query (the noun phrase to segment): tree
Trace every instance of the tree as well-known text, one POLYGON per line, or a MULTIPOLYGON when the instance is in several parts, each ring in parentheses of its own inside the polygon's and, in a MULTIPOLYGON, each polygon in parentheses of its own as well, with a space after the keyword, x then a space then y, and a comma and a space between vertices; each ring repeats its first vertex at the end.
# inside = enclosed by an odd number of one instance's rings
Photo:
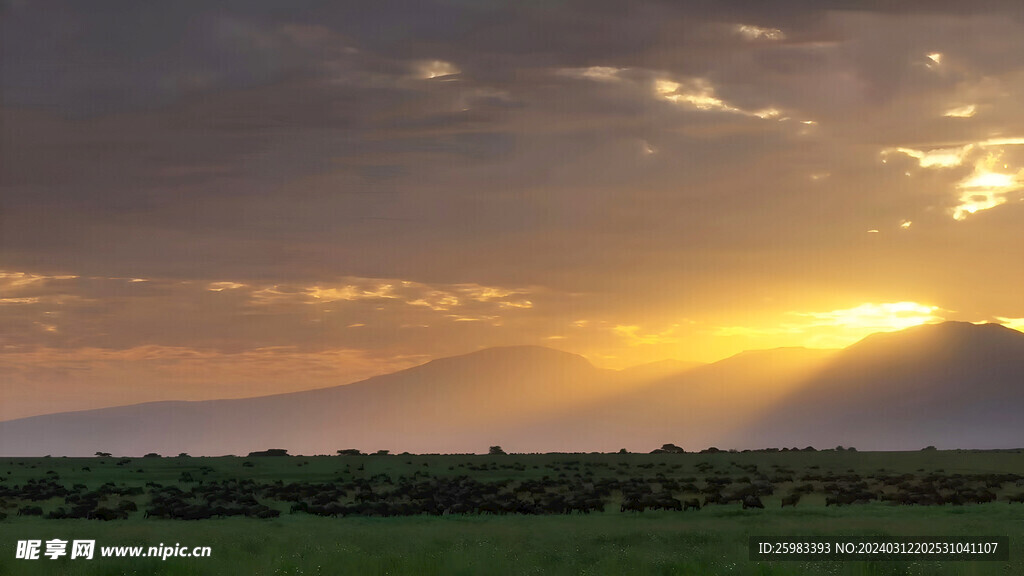
POLYGON ((287 450, 283 449, 270 449, 263 451, 256 451, 248 453, 248 457, 259 457, 264 456, 281 457, 288 456, 287 450))
POLYGON ((95 456, 100 457, 111 457, 112 455, 111 453, 103 452, 97 452, 96 451, 95 456))
POLYGON ((338 450, 336 454, 343 456, 359 456, 364 454, 357 449, 344 449, 342 450, 338 450))
POLYGON ((491 446, 488 453, 491 455, 506 455, 507 453, 499 446, 491 446))

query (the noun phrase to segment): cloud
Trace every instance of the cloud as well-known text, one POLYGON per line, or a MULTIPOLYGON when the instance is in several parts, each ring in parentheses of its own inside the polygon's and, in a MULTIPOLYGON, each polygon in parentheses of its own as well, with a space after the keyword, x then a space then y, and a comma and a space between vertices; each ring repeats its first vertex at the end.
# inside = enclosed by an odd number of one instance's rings
POLYGON ((430 326, 444 320, 486 320, 494 324, 533 311, 535 298, 544 296, 543 289, 508 287, 470 283, 425 283, 399 279, 346 277, 337 282, 265 285, 250 280, 184 281, 157 278, 138 283, 129 278, 85 277, 77 275, 47 275, 5 270, 0 275, 4 298, 0 298, 0 315, 5 320, 0 336, 5 342, 17 343, 18 350, 38 346, 74 349, 86 344, 116 349, 146 345, 175 348, 200 348, 235 352, 248 349, 291 346, 303 352, 333 346, 355 347, 360 341, 335 329, 354 325, 371 326, 383 331, 418 318, 430 326), (315 325, 330 326, 328 336, 310 327, 315 325))
POLYGON ((921 167, 926 168, 947 168, 959 166, 963 163, 967 155, 971 152, 974 147, 973 145, 968 145, 963 147, 927 150, 919 150, 902 147, 891 148, 883 151, 883 155, 887 155, 893 153, 901 153, 916 159, 921 167))
POLYGON ((41 300, 37 297, 22 297, 20 298, 0 298, 0 304, 32 304, 37 303, 41 300))
POLYGON ((345 285, 338 287, 328 287, 314 286, 305 290, 305 295, 315 300, 307 303, 329 303, 343 300, 348 301, 367 299, 386 299, 399 298, 393 294, 394 285, 382 282, 369 286, 345 285))
POLYGON ((5 91, 0 120, 3 268, 24 275, 0 280, 1 350, 166 347, 229 354, 291 345, 301 354, 327 350, 363 350, 380 357, 454 354, 489 345, 552 343, 612 365, 677 356, 712 361, 754 345, 843 343, 863 331, 786 311, 831 311, 862 302, 939 302, 979 318, 1005 316, 1020 283, 1020 187, 1024 148, 1013 127, 1022 125, 1024 30, 1013 6, 909 2, 838 11, 833 3, 799 3, 784 11, 758 4, 635 2, 494 3, 458 2, 315 4, 166 2, 126 12, 55 0, 9 6, 0 22, 5 91), (695 317, 705 330, 686 325, 664 334, 675 319, 695 317))
POLYGON ((71 280, 79 278, 77 275, 48 275, 23 272, 0 270, 0 288, 5 293, 26 289, 35 289, 50 283, 55 280, 71 280))
POLYGON ((750 41, 765 40, 770 40, 774 41, 783 40, 787 37, 782 31, 776 28, 768 28, 744 24, 737 24, 734 28, 735 33, 750 41))
POLYGON ((67 274, 41 274, 7 270, 0 273, 4 297, 0 302, 0 368, 8 385, 0 418, 24 416, 49 411, 166 399, 201 399, 248 396, 336 385, 410 366, 437 357, 465 352, 488 340, 493 345, 512 344, 525 337, 539 343, 552 324, 532 317, 535 297, 545 297, 541 290, 461 282, 431 284, 397 279, 343 278, 340 282, 303 285, 264 285, 252 280, 183 281, 155 278, 136 283, 132 278, 90 277, 67 274), (503 335, 498 331, 505 323, 517 323, 516 335, 503 335), (114 383, 133 382, 130 390, 119 389, 114 383))
POLYGON ((218 292, 225 290, 232 290, 246 287, 246 285, 244 284, 233 282, 213 282, 208 285, 207 290, 211 291, 218 292))
POLYGON ((675 344, 680 343, 680 338, 675 335, 679 327, 679 324, 674 324, 657 333, 641 333, 641 327, 634 325, 618 325, 613 328, 614 332, 622 338, 628 346, 633 346, 675 344))
POLYGON ((943 116, 955 118, 969 118, 975 115, 977 108, 974 104, 966 104, 968 105, 957 106, 944 111, 943 116))
POLYGON ((615 82, 623 80, 620 74, 627 69, 604 66, 591 66, 584 68, 566 68, 558 70, 557 73, 567 76, 582 79, 606 82, 615 82))
POLYGON ((984 159, 980 159, 975 162, 973 174, 957 184, 957 188, 961 191, 960 198, 960 204, 956 206, 953 215, 954 219, 961 220, 979 211, 991 209, 1003 204, 1007 201, 1007 195, 1024 187, 1024 166, 1015 173, 997 172, 997 165, 1002 157, 1000 153, 989 153, 984 159))
POLYGON ((438 79, 449 78, 461 73, 460 69, 452 63, 439 60, 431 60, 420 62, 415 65, 415 69, 419 78, 426 79, 438 79))
POLYGON ((899 330, 920 324, 942 321, 942 317, 935 315, 938 307, 914 302, 905 301, 892 303, 865 303, 852 308, 835 310, 826 312, 791 312, 794 315, 814 320, 807 325, 811 327, 824 326, 835 326, 850 327, 872 331, 884 331, 899 330))
POLYGON ((958 203, 952 210, 952 219, 962 220, 980 211, 991 209, 1006 203, 1009 194, 1024 188, 1024 163, 1015 171, 1002 160, 1008 152, 1008 148, 1024 144, 1024 138, 1012 137, 999 137, 967 143, 957 147, 926 150, 899 147, 883 150, 884 157, 897 152, 918 160, 919 167, 933 169, 959 167, 969 162, 973 162, 973 172, 956 183, 955 188, 959 191, 958 203))
POLYGON ((122 349, 83 347, 70 349, 42 347, 26 350, 6 351, 0 355, 0 362, 9 388, 0 404, 0 420, 31 416, 36 414, 119 405, 158 400, 201 400, 245 397, 335 386, 410 367, 427 361, 431 357, 377 354, 366 350, 340 348, 305 352, 289 346, 259 348, 230 352, 199 348, 150 345, 143 345, 122 349), (132 387, 123 387, 122 382, 132 382, 132 387))
POLYGON ((654 89, 657 97, 666 101, 704 111, 720 111, 758 117, 764 119, 777 117, 782 113, 774 108, 766 108, 758 110, 747 110, 731 105, 716 96, 714 87, 705 79, 701 78, 687 79, 680 82, 664 78, 659 78, 654 81, 654 89))
POLYGON ((827 311, 790 311, 784 315, 788 318, 773 325, 753 326, 723 326, 713 329, 712 334, 723 337, 740 337, 752 340, 769 342, 768 346, 792 345, 796 342, 819 347, 844 347, 872 333, 900 330, 921 324, 941 322, 944 318, 938 314, 940 307, 909 301, 884 303, 865 303, 854 307, 827 311))

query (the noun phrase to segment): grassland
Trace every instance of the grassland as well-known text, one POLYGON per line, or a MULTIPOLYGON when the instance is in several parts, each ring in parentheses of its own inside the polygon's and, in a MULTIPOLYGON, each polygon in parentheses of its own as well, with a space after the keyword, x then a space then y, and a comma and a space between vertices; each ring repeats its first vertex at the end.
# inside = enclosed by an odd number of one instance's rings
POLYGON ((30 502, 3 497, 0 525, 0 575, 221 574, 811 574, 889 575, 918 574, 1024 574, 1024 506, 1006 500, 1024 490, 1011 480, 990 488, 996 499, 982 504, 902 505, 877 500, 842 506, 825 506, 831 479, 859 477, 881 491, 879 478, 901 476, 908 486, 959 478, 977 483, 999 475, 1024 475, 1024 452, 942 451, 879 453, 821 451, 696 454, 571 454, 487 456, 451 455, 176 458, 0 458, 0 494, 43 481, 95 492, 105 484, 120 488, 124 495, 106 495, 102 505, 112 508, 130 500, 138 507, 123 520, 49 519, 45 515, 68 505, 65 496, 30 502), (281 512, 277 518, 217 517, 197 521, 145 517, 157 485, 189 493, 198 487, 248 480, 259 486, 274 484, 366 485, 373 478, 373 490, 382 493, 382 480, 453 478, 463 476, 483 484, 498 483, 510 490, 526 481, 550 483, 552 492, 606 481, 649 483, 657 491, 677 480, 682 487, 668 490, 678 498, 701 497, 703 492, 690 493, 687 484, 703 490, 713 478, 732 480, 734 487, 764 479, 772 482, 773 494, 760 494, 765 509, 743 509, 739 502, 706 506, 698 511, 620 512, 623 489, 608 494, 604 512, 557 514, 452 514, 379 517, 356 515, 333 517, 289 511, 294 503, 260 496, 259 503, 281 512), (1010 536, 1010 562, 750 562, 747 550, 748 535, 786 536, 1010 536), (98 546, 155 546, 162 543, 212 547, 211 558, 47 559, 15 560, 15 543, 22 539, 95 539, 98 546), (796 507, 781 508, 781 501, 796 485, 814 484, 796 507), (40 506, 45 516, 19 516, 16 511, 28 505, 40 506), (143 488, 143 494, 129 494, 130 487, 143 488))

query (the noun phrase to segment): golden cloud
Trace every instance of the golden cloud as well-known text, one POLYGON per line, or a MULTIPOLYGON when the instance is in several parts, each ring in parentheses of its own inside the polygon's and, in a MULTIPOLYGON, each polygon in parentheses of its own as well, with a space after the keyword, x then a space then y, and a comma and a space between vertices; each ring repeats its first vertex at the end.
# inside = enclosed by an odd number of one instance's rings
POLYGON ((729 104, 717 96, 714 88, 708 80, 701 78, 690 79, 679 82, 666 78, 657 78, 654 83, 654 92, 656 97, 665 101, 703 111, 717 111, 733 113, 756 117, 764 119, 777 117, 782 113, 778 110, 771 107, 759 110, 748 110, 729 104))
MULTIPOLYGON (((917 160, 920 167, 930 169, 953 168, 972 162, 974 171, 956 184, 958 204, 952 209, 952 217, 956 220, 962 220, 977 212, 994 208, 1005 203, 1008 194, 1024 188, 1024 167, 1010 172, 1000 171, 999 165, 1007 146, 1024 145, 1024 137, 1002 137, 967 143, 961 146, 949 148, 921 149, 898 147, 883 150, 883 163, 890 154, 902 154, 917 160)), ((1009 165, 1004 164, 1002 170, 1010 169, 1009 165)))
POLYGON ((743 24, 737 24, 733 29, 735 33, 741 36, 748 41, 765 40, 776 41, 785 39, 786 35, 778 28, 769 28, 743 24))

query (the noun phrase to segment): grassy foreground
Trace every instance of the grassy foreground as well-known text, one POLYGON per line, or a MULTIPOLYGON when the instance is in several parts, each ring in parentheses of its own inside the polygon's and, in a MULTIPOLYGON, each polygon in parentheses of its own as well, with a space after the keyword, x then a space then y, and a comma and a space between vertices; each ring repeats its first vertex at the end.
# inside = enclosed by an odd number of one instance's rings
MULTIPOLYGON (((225 574, 283 575, 298 574, 745 574, 954 575, 1024 574, 1024 505, 1010 504, 1001 496, 1017 493, 1013 483, 1004 488, 995 502, 957 506, 904 506, 877 502, 826 508, 822 494, 810 494, 795 508, 779 508, 789 483, 782 481, 772 496, 763 497, 765 509, 744 510, 738 505, 710 505, 697 512, 654 511, 621 513, 617 505, 609 505, 604 513, 537 515, 466 515, 379 517, 325 517, 289 512, 286 503, 266 502, 283 512, 277 519, 234 517, 191 521, 144 518, 147 495, 135 497, 140 508, 125 520, 55 519, 15 514, 22 502, 4 502, 7 518, 0 521, 0 575, 225 574), (1010 562, 749 562, 746 537, 753 534, 777 537, 883 535, 1009 535, 1010 562), (211 558, 176 558, 14 559, 17 540, 96 539, 97 547, 172 544, 212 547, 211 558)), ((709 475, 740 477, 752 468, 793 470, 796 485, 802 473, 904 473, 920 478, 930 474, 1024 473, 1024 455, 1014 452, 948 452, 880 453, 825 452, 628 455, 393 456, 256 458, 163 458, 23 459, 0 459, 0 488, 21 485, 33 479, 56 477, 63 484, 144 486, 148 482, 187 487, 232 478, 248 478, 261 482, 327 482, 390 475, 466 475, 483 480, 590 477, 705 478, 709 475), (179 481, 185 471, 196 480, 179 481)), ((63 504, 63 498, 34 503, 48 512, 63 504)))

